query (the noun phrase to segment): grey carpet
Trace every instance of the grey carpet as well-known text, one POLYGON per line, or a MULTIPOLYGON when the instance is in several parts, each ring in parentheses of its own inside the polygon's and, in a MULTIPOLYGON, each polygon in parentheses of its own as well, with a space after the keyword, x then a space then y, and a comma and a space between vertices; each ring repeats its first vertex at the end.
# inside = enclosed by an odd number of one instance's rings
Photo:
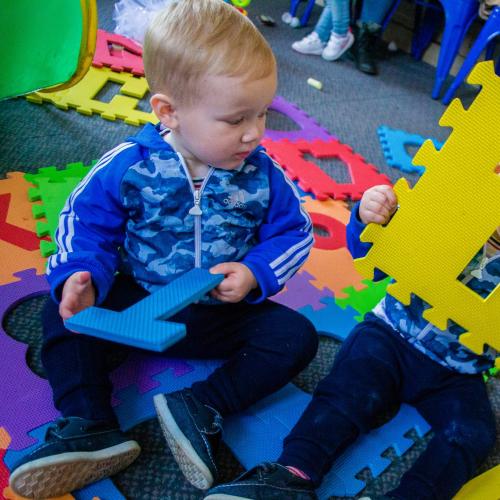
MULTIPOLYGON (((278 93, 304 110, 343 142, 348 144, 395 181, 402 174, 386 166, 375 130, 381 124, 444 140, 450 131, 438 126, 438 121, 445 108, 430 98, 435 69, 402 53, 391 54, 381 62, 379 77, 369 77, 356 71, 352 62, 345 60, 329 63, 317 57, 298 55, 290 50, 291 43, 309 32, 310 28, 293 29, 281 22, 281 16, 290 3, 285 0, 253 0, 248 9, 250 15, 269 41, 277 57, 280 77, 278 93), (276 27, 262 26, 257 19, 258 14, 268 14, 276 20, 276 27), (305 83, 310 76, 323 82, 323 91, 318 91, 305 83)), ((62 111, 49 104, 38 106, 19 98, 0 102, 0 179, 9 171, 33 171, 37 168, 50 165, 63 166, 70 162, 81 161, 87 164, 138 130, 119 121, 109 122, 97 116, 87 117, 72 111, 62 111)), ((204 496, 185 482, 166 449, 156 421, 150 421, 134 428, 130 434, 141 443, 143 451, 137 462, 113 479, 126 497, 132 499, 198 499, 204 496)), ((39 313, 45 298, 35 298, 22 303, 7 317, 5 326, 10 335, 29 344, 28 362, 35 372, 43 374, 39 359, 40 333, 39 313)), ((400 459, 390 448, 385 455, 395 460, 379 478, 372 479, 368 469, 362 470, 359 477, 369 482, 362 494, 380 494, 396 485, 399 477, 414 461, 425 445, 427 439, 417 439, 413 432, 409 434, 417 444, 400 459)), ((318 380, 328 372, 339 344, 329 338, 322 338, 318 354, 312 364, 294 382, 304 390, 311 392, 318 380)), ((218 458, 224 480, 230 480, 242 469, 229 450, 223 446, 218 458)), ((110 0, 99 0, 99 26, 110 31, 114 29, 112 15, 114 3, 110 0)), ((500 380, 488 382, 491 399, 500 423, 500 380)), ((339 181, 345 178, 345 169, 335 162, 325 161, 320 165, 339 181)), ((497 440, 497 447, 480 470, 486 470, 499 463, 500 446, 497 440)), ((466 104, 474 97, 475 89, 463 85, 458 94, 466 104)), ((287 127, 287 122, 271 113, 268 124, 270 128, 287 127)), ((114 88, 108 88, 100 95, 105 101, 112 93, 114 88)), ((315 7, 310 25, 317 19, 321 8, 315 7)), ((416 176, 406 176, 413 183, 416 176)))

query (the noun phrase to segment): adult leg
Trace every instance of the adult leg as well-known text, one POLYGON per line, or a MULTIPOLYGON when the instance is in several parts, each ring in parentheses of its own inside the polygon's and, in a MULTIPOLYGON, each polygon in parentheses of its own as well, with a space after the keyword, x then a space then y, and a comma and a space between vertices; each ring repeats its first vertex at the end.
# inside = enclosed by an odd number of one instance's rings
POLYGON ((376 63, 376 49, 377 43, 381 35, 381 26, 386 15, 394 1, 392 0, 364 0, 360 17, 355 26, 355 32, 356 39, 352 49, 352 53, 356 63, 356 67, 361 71, 367 74, 376 75, 378 71, 376 63))
POLYGON ((363 0, 362 8, 359 20, 362 23, 371 24, 375 24, 381 26, 386 15, 394 2, 394 0, 363 0))
POLYGON ((440 372, 427 379, 431 382, 435 381, 437 385, 422 386, 416 400, 413 404, 432 427, 434 434, 426 449, 411 468, 403 476, 399 486, 388 495, 398 499, 441 500, 451 499, 464 483, 474 476, 478 467, 495 444, 495 421, 482 376, 462 375, 435 364, 440 372))
POLYGON ((309 405, 284 442, 284 449, 278 461, 282 465, 295 467, 305 472, 317 486, 335 459, 361 434, 369 431, 373 426, 377 416, 381 414, 391 405, 399 401, 400 379, 399 345, 385 324, 377 320, 369 320, 358 325, 344 343, 336 358, 330 374, 320 382, 309 405))
POLYGON ((330 36, 327 44, 322 53, 323 59, 330 61, 338 60, 352 45, 354 41, 354 38, 351 32, 349 32, 350 17, 349 0, 329 0, 326 5, 330 7, 332 15, 332 27, 330 36))

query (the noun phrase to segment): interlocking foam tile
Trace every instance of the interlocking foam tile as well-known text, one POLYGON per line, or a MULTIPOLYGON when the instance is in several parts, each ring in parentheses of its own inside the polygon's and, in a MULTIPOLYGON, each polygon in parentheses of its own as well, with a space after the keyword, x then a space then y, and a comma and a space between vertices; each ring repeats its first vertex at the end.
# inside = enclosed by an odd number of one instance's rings
POLYGON ((72 87, 56 92, 37 92, 27 95, 26 100, 41 105, 44 101, 50 102, 60 109, 67 110, 74 107, 77 112, 86 115, 99 114, 103 118, 114 121, 118 118, 124 120, 126 124, 138 126, 149 122, 156 123, 158 120, 153 112, 149 113, 136 109, 140 99, 144 97, 148 90, 147 82, 144 77, 135 77, 131 74, 125 72, 117 73, 108 68, 99 68, 91 67, 83 79, 72 87), (95 99, 96 95, 101 91, 108 81, 121 84, 120 93, 116 95, 108 102, 103 102, 95 99))
POLYGON ((17 280, 15 273, 28 268, 36 268, 38 273, 44 273, 45 261, 40 255, 38 250, 35 246, 33 238, 36 237, 35 230, 35 222, 31 214, 31 207, 27 195, 30 184, 23 178, 24 174, 20 172, 7 173, 7 178, 0 181, 0 260, 2 264, 0 268, 0 285, 10 283, 17 280))
POLYGON ((152 399, 154 394, 175 391, 190 386, 196 381, 206 379, 222 362, 215 360, 184 360, 185 364, 191 368, 182 374, 175 370, 175 364, 170 359, 170 365, 164 371, 153 376, 152 379, 158 383, 157 387, 152 391, 145 393, 141 393, 136 385, 131 385, 123 389, 115 391, 113 396, 115 400, 121 401, 113 408, 123 430, 127 430, 142 422, 155 417, 156 415, 152 399))
POLYGON ((322 140, 336 139, 323 127, 322 127, 304 111, 294 104, 289 102, 280 96, 276 96, 271 104, 270 109, 282 114, 291 119, 297 126, 299 130, 284 131, 269 129, 265 129, 264 137, 274 140, 287 139, 293 141, 303 139, 307 140, 324 139, 322 140))
POLYGON ((11 441, 10 435, 8 433, 3 427, 0 427, 0 497, 3 490, 8 486, 9 476, 9 470, 6 465, 4 461, 4 457, 9 446, 11 441))
MULTIPOLYGON (((296 422, 311 397, 290 383, 284 388, 262 400, 246 411, 225 419, 224 432, 224 439, 245 468, 249 468, 263 460, 275 460, 281 450, 282 441, 296 422)), ((367 466, 371 466, 374 477, 380 474, 390 462, 379 455, 392 445, 400 455, 414 443, 403 436, 414 427, 421 436, 427 431, 428 425, 413 408, 403 405, 400 412, 393 420, 361 438, 338 460, 335 482, 330 476, 323 486, 328 495, 354 494, 360 491, 365 485, 354 476, 367 466)), ((115 392, 115 396, 122 402, 114 408, 123 430, 127 430, 142 422, 156 416, 151 397, 156 393, 169 392, 190 386, 195 381, 204 379, 220 365, 220 361, 187 360, 192 370, 178 377, 170 368, 152 377, 160 384, 153 391, 141 394, 134 385, 115 392)))
POLYGON ((453 101, 441 118, 440 124, 454 129, 439 152, 430 141, 425 142, 415 156, 415 163, 425 165, 426 171, 411 190, 404 179, 400 179, 395 187, 400 207, 387 226, 370 224, 360 236, 364 242, 374 242, 365 258, 357 260, 357 268, 364 275, 371 278, 376 267, 397 281, 388 286, 388 292, 403 303, 408 305, 412 292, 431 306, 424 313, 424 317, 441 329, 446 329, 449 318, 467 331, 459 340, 476 353, 482 353, 486 344, 500 352, 500 337, 494 325, 500 324, 500 285, 485 300, 458 280, 462 271, 500 223, 500 177, 493 172, 500 159, 500 78, 495 75, 493 61, 487 61, 476 66, 468 79, 469 83, 482 84, 482 89, 466 112, 458 99, 453 101))
POLYGON ((362 283, 362 277, 355 268, 352 257, 347 248, 340 248, 336 250, 325 250, 313 248, 302 269, 311 274, 315 279, 311 280, 311 284, 321 290, 326 287, 333 292, 335 297, 345 297, 345 288, 352 286, 356 289, 361 289, 366 286, 362 283))
MULTIPOLYGON (((387 164, 404 172, 415 172, 420 174, 425 171, 425 167, 418 165, 412 163, 412 157, 407 150, 407 146, 420 147, 428 138, 422 136, 418 134, 412 134, 402 130, 393 129, 382 124, 377 130, 378 135, 387 164)), ((431 138, 430 140, 434 143, 436 149, 440 149, 443 143, 431 138)))
MULTIPOLYGON (((224 427, 224 440, 244 467, 248 469, 263 461, 275 461, 281 452, 283 439, 289 433, 310 400, 310 396, 290 384, 276 393, 266 398, 238 416, 226 419, 224 427)), ((414 428, 421 437, 429 430, 429 426, 414 408, 403 405, 396 417, 381 427, 361 437, 339 457, 317 492, 320 499, 326 499, 332 496, 354 496, 367 485, 355 477, 364 467, 369 467, 375 477, 381 474, 391 462, 380 455, 392 446, 399 456, 413 446, 413 441, 403 436, 410 430, 414 428)))
POLYGON ((25 179, 38 187, 39 180, 48 180, 53 183, 62 182, 69 178, 75 178, 82 179, 90 170, 96 162, 95 159, 89 166, 85 165, 81 162, 68 163, 64 168, 57 168, 53 166, 42 167, 37 169, 36 173, 27 173, 23 175, 25 179))
POLYGON ((36 234, 23 228, 7 222, 7 218, 11 201, 11 195, 7 193, 5 194, 0 194, 0 239, 25 250, 30 251, 35 250, 38 244, 36 234))
POLYGON ((66 320, 65 324, 68 329, 107 340, 145 349, 162 352, 186 335, 186 326, 182 324, 165 320, 190 304, 199 300, 209 291, 216 287, 225 277, 221 274, 212 274, 208 270, 200 268, 194 268, 140 301, 122 311, 118 312, 94 306, 85 309, 66 320))
POLYGON ((350 497, 354 496, 364 488, 367 484, 355 477, 363 467, 369 467, 374 477, 379 476, 390 464, 390 460, 381 456, 389 448, 393 448, 397 456, 401 456, 414 444, 412 440, 404 436, 413 428, 419 437, 423 437, 431 428, 427 423, 413 407, 403 404, 395 417, 384 425, 367 434, 363 435, 343 453, 326 476, 321 486, 317 492, 320 500, 326 499, 333 495, 350 497))
POLYGON ((29 430, 57 417, 59 413, 52 407, 52 396, 48 382, 31 371, 26 363, 26 357, 27 345, 17 341, 7 335, 3 327, 5 316, 15 305, 28 298, 47 293, 49 288, 44 276, 38 276, 33 269, 17 273, 21 281, 0 286, 0 352, 9 354, 2 358, 2 401, 9 403, 0 405, 0 426, 4 427, 12 439, 10 449, 18 450, 28 446, 34 441, 26 434, 29 430))
POLYGON ((287 281, 285 289, 281 292, 271 298, 273 301, 289 307, 296 310, 308 305, 314 310, 323 308, 324 304, 319 300, 325 297, 333 297, 333 292, 325 288, 320 290, 309 283, 314 277, 305 271, 300 271, 287 281))
POLYGON ((298 311, 309 319, 313 324, 319 333, 336 339, 342 341, 346 338, 357 323, 356 316, 357 311, 348 306, 344 308, 337 305, 334 297, 326 297, 320 300, 324 305, 322 309, 314 310, 310 305, 300 308, 298 311))
POLYGON ((31 201, 36 201, 40 200, 42 203, 37 203, 32 206, 34 219, 46 218, 46 222, 37 222, 36 229, 36 234, 41 237, 49 235, 52 241, 46 241, 42 240, 40 243, 40 251, 43 257, 47 257, 57 251, 57 246, 55 242, 55 235, 59 222, 59 216, 69 195, 81 180, 78 178, 66 178, 64 181, 55 183, 47 179, 38 179, 38 187, 30 190, 29 195, 31 201))
POLYGON ((144 76, 144 67, 142 59, 142 50, 141 46, 132 40, 124 36, 99 29, 97 31, 96 48, 93 60, 92 65, 99 68, 106 66, 117 72, 128 71, 137 76, 144 76))
POLYGON ((345 202, 337 200, 328 199, 323 201, 304 198, 303 203, 304 207, 311 217, 314 227, 320 228, 328 233, 328 237, 315 234, 315 240, 314 247, 319 249, 328 250, 334 250, 346 246, 345 226, 349 223, 350 213, 345 202))
POLYGON ((74 496, 76 500, 125 500, 125 496, 120 492, 114 484, 111 479, 107 478, 94 483, 73 492, 74 496))
POLYGON ((114 391, 112 399, 112 405, 117 406, 121 402, 116 398, 115 393, 132 385, 137 387, 139 393, 144 394, 159 386, 159 382, 154 380, 154 376, 169 369, 173 370, 174 377, 181 377, 192 371, 193 367, 183 360, 167 358, 163 355, 147 354, 141 351, 136 351, 130 355, 128 359, 112 372, 110 378, 113 385, 114 391))
POLYGON ((386 294, 387 287, 390 281, 390 278, 386 278, 377 282, 369 280, 362 280, 362 283, 366 285, 366 288, 357 290, 352 287, 347 287, 344 291, 348 297, 336 299, 336 303, 343 308, 350 306, 359 313, 355 318, 356 321, 362 321, 366 313, 372 310, 386 294))
POLYGON ((293 143, 286 139, 275 141, 266 138, 261 142, 271 157, 281 164, 292 180, 297 180, 300 187, 306 191, 312 191, 318 200, 325 200, 329 197, 337 199, 346 199, 359 200, 366 189, 375 185, 382 184, 392 185, 390 181, 385 175, 378 172, 375 166, 366 162, 362 156, 356 153, 348 146, 334 139, 326 140, 315 140, 311 141, 299 140, 293 143), (351 178, 351 183, 338 183, 316 164, 303 158, 307 153, 316 158, 337 158, 346 165, 351 178))
POLYGON ((462 487, 453 500, 498 500, 500 489, 500 465, 498 465, 471 480, 462 487))

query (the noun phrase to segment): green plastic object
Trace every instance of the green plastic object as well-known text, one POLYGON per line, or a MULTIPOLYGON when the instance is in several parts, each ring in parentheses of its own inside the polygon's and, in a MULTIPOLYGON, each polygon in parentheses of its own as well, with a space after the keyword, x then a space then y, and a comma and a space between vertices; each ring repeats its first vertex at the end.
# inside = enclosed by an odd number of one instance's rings
POLYGON ((0 80, 0 99, 22 95, 30 92, 65 83, 73 79, 81 70, 81 66, 87 54, 89 45, 96 44, 91 35, 89 20, 92 25, 92 2, 84 0, 3 0, 0 9, 0 59, 2 63, 2 76, 0 80))

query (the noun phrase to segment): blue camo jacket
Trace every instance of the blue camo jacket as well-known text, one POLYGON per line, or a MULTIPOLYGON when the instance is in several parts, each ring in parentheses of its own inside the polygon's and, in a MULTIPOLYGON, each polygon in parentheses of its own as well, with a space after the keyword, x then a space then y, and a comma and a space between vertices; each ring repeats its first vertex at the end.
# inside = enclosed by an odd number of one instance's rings
POLYGON ((183 158, 163 139, 160 127, 147 124, 140 132, 104 155, 70 195, 61 213, 56 234, 57 252, 48 259, 47 272, 53 298, 60 301, 60 287, 70 275, 78 271, 90 271, 96 289, 98 305, 106 298, 117 270, 131 274, 141 286, 152 292, 194 267, 209 268, 221 262, 239 261, 248 266, 256 278, 259 287, 246 297, 249 302, 259 302, 277 293, 305 261, 313 244, 312 226, 310 218, 302 207, 298 192, 279 165, 270 158, 261 146, 257 147, 237 169, 231 171, 211 167, 199 191, 195 190, 183 158))
MULTIPOLYGON (((461 373, 472 374, 480 373, 494 366, 495 358, 500 354, 490 347, 481 355, 477 355, 458 341, 459 336, 465 331, 459 325, 449 322, 448 328, 443 332, 423 318, 422 313, 428 307, 425 302, 413 294, 410 303, 407 307, 388 293, 373 310, 373 314, 384 321, 403 338, 421 352, 440 364, 461 373)), ((480 266, 480 253, 475 257, 467 267, 460 278, 469 287, 484 298, 495 289, 500 282, 500 254, 498 253, 486 261, 478 279, 477 272, 480 266)), ((359 237, 365 226, 359 218, 359 202, 353 209, 350 221, 347 227, 347 240, 349 249, 354 258, 364 257, 372 244, 359 241, 359 237)), ((383 278, 384 274, 376 269, 375 280, 383 278)), ((498 328, 498 324, 491 327, 498 328)))

